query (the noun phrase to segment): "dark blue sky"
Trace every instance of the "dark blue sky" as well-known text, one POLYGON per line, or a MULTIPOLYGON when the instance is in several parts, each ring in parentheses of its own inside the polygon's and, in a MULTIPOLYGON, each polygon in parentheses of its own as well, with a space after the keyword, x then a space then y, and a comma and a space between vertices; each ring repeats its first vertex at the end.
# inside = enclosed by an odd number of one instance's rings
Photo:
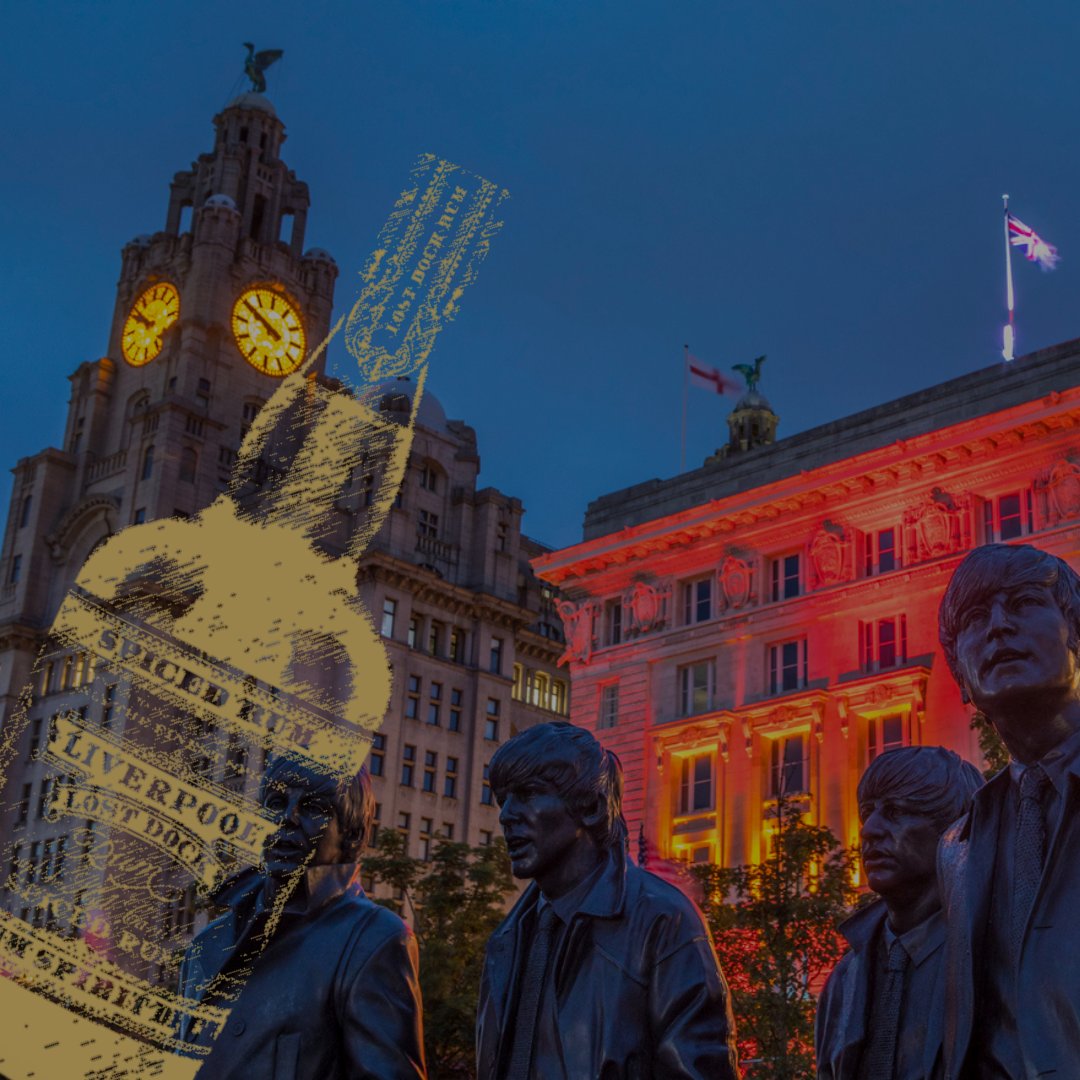
MULTIPOLYGON (((416 153, 430 149, 510 188, 505 229, 457 321, 439 340, 430 384, 448 412, 477 428, 485 482, 524 500, 526 532, 555 545, 575 542, 587 501, 613 489, 678 471, 683 342, 705 361, 726 367, 768 353, 761 386, 780 416, 781 437, 998 361, 1003 310, 1002 191, 1010 191, 1016 213, 1062 250, 1062 266, 1052 274, 1015 262, 1020 352, 1080 336, 1079 8, 1074 2, 1006 3, 697 2, 627 3, 521 0, 283 4, 7 4, 0 88, 5 106, 0 231, 8 392, 0 438, 2 465, 61 440, 70 371, 105 348, 122 246, 130 237, 163 228, 170 176, 212 146, 211 117, 239 90, 244 40, 286 51, 269 73, 269 92, 289 134, 282 156, 312 188, 307 244, 328 248, 340 264, 338 308, 351 303, 353 279, 416 153)), ((724 440, 730 401, 691 391, 687 461, 692 468, 724 440)))

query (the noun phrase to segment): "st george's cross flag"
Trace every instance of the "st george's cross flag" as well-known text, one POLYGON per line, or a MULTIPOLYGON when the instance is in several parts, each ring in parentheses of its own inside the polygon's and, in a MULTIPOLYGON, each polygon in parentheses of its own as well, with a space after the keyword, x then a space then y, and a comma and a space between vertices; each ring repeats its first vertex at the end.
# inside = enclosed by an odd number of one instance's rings
POLYGON ((728 393, 738 394, 741 388, 735 380, 726 376, 718 369, 705 364, 691 354, 687 353, 686 358, 688 380, 693 385, 721 395, 728 393))
POLYGON ((1054 269, 1060 257, 1055 246, 1045 241, 1032 229, 1010 213, 1008 217, 1008 229, 1011 246, 1026 248, 1025 255, 1028 261, 1036 262, 1045 270, 1054 269))

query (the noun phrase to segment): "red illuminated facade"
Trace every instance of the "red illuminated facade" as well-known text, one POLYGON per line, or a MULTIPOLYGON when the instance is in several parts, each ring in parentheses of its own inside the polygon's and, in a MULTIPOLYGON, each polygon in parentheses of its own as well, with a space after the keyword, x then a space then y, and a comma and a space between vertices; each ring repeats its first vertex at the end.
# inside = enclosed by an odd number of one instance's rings
POLYGON ((701 468, 666 481, 655 480, 598 498, 587 510, 583 542, 535 561, 540 576, 561 589, 572 683, 572 717, 620 755, 627 774, 626 810, 633 837, 640 827, 664 856, 729 865, 758 862, 767 852, 778 793, 798 795, 810 822, 828 825, 846 845, 857 841, 856 780, 874 755, 898 745, 941 744, 980 764, 976 738, 937 641, 937 605, 954 568, 968 550, 987 541, 1030 542, 1080 567, 1080 340, 981 371, 778 442, 771 441, 776 419, 761 394, 747 393, 731 416, 732 441, 701 468))

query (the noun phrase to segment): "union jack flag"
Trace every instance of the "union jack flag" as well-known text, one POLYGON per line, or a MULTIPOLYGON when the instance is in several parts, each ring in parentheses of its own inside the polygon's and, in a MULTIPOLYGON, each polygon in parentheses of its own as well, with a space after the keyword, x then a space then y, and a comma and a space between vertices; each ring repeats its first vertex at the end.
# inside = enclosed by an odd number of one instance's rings
POLYGON ((1025 255, 1028 261, 1036 262, 1045 270, 1054 269, 1059 259, 1056 247, 1043 240, 1035 231, 1010 213, 1008 217, 1008 227, 1010 238, 1010 243, 1014 246, 1026 248, 1025 255))

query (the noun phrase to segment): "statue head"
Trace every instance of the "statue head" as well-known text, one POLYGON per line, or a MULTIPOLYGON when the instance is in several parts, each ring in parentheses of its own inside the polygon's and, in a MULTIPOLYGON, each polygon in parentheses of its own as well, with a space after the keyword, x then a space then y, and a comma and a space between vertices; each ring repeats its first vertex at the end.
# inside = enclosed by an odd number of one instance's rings
POLYGON ((625 847, 628 829, 621 810, 622 770, 618 758, 600 745, 590 732, 564 721, 536 724, 505 743, 492 758, 489 775, 491 786, 501 808, 500 817, 515 877, 535 878, 547 895, 559 895, 580 880, 579 868, 588 872, 603 852, 625 847))
POLYGON ((310 866, 357 862, 360 856, 374 817, 375 803, 367 768, 363 767, 353 776, 341 781, 283 756, 272 761, 263 778, 260 790, 260 803, 278 819, 279 827, 270 837, 263 856, 270 876, 287 876, 310 859, 310 866))
POLYGON ((1080 578, 1065 561, 1031 546, 992 544, 971 551, 955 570, 939 607, 939 637, 950 669, 966 700, 991 713, 1006 695, 1030 694, 1060 686, 1068 691, 1069 668, 1075 669, 1080 645, 1080 578))
POLYGON ((941 747, 906 747, 883 753, 873 760, 858 783, 857 797, 861 826, 862 859, 870 887, 886 899, 902 903, 906 899, 917 900, 936 887, 936 851, 941 834, 969 808, 972 797, 984 782, 978 770, 953 752, 941 747))

